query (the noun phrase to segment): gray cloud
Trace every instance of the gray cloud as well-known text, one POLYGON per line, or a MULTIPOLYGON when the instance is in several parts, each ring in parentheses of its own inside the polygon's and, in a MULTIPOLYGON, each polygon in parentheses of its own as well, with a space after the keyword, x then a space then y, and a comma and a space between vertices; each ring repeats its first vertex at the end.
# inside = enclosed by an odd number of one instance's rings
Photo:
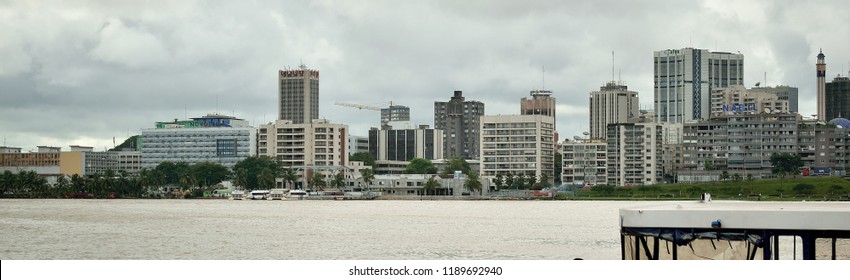
POLYGON ((120 140, 160 121, 215 112, 234 114, 255 123, 272 121, 276 116, 276 70, 302 63, 321 72, 321 116, 350 125, 353 134, 365 135, 367 128, 378 125, 378 113, 333 105, 336 100, 386 106, 390 101, 411 107, 415 123, 433 124, 433 101, 447 101, 454 90, 462 90, 467 98, 486 102, 486 114, 517 114, 519 99, 543 85, 545 66, 545 88, 554 91, 559 103, 558 129, 563 139, 587 128, 587 95, 612 78, 611 50, 615 51, 614 79, 621 79, 639 93, 643 108, 652 108, 652 51, 690 46, 745 54, 745 81, 750 86, 767 74, 769 84, 786 84, 800 87, 802 112, 813 112, 814 57, 822 47, 828 57, 828 76, 834 77, 848 60, 848 28, 840 1, 716 1, 694 2, 670 1, 565 1, 267 1, 240 3, 223 1, 126 3, 107 1, 65 3, 20 1, 0 4, 0 130, 8 145, 30 149, 37 145, 70 145, 111 146, 112 136, 120 140))

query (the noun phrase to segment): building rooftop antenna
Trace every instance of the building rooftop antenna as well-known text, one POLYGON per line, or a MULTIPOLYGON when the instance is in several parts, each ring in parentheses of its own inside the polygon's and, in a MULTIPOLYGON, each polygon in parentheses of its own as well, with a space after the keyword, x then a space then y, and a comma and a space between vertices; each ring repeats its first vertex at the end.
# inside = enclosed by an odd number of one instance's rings
POLYGON ((614 69, 615 67, 614 52, 612 49, 612 78, 612 82, 616 81, 614 80, 615 74, 614 69))
POLYGON ((545 90, 545 66, 546 65, 542 66, 542 90, 546 91, 545 90))

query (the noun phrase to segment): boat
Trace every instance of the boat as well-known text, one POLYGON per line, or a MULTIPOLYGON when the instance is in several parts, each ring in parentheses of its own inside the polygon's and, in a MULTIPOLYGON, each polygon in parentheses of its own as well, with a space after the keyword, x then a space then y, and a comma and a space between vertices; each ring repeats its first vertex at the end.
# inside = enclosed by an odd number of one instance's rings
POLYGON ((253 190, 248 197, 249 199, 254 200, 265 200, 269 197, 270 191, 268 190, 253 190))
POLYGON ((309 193, 303 190, 290 190, 288 194, 289 201, 290 200, 302 200, 307 198, 308 196, 309 198, 309 193))
POLYGON ((233 200, 241 200, 244 198, 245 194, 245 192, 241 190, 233 190, 230 195, 230 199, 233 200))
POLYGON ((623 260, 777 260, 800 259, 809 260, 850 259, 850 202, 766 202, 744 201, 712 201, 710 194, 704 194, 699 201, 666 202, 653 206, 644 206, 620 209, 620 230, 621 256, 623 260))
POLYGON ((272 189, 269 194, 268 200, 285 200, 286 198, 287 192, 288 194, 287 189, 272 189))

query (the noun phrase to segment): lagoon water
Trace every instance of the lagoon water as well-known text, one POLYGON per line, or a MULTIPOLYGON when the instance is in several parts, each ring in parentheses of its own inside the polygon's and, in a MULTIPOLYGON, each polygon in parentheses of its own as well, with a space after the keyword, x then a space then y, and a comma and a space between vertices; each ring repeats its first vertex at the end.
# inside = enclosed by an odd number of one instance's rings
POLYGON ((618 208, 659 203, 634 201, 241 201, 219 200, 0 200, 0 259, 84 259, 178 260, 187 259, 214 260, 472 260, 477 259, 522 260, 528 259, 561 260, 577 258, 603 260, 620 260, 618 208))

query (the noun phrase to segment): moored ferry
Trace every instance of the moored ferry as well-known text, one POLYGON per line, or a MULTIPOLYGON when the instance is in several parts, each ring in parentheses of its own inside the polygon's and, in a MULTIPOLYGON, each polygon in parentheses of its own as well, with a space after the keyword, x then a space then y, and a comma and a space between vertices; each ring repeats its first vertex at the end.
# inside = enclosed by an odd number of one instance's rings
POLYGON ((661 202, 656 206, 644 206, 620 209, 621 258, 625 260, 775 260, 784 259, 825 260, 850 259, 850 203, 842 202, 762 202, 740 201, 712 201, 709 194, 704 194, 701 201, 661 202))
POLYGON ((240 190, 233 190, 230 195, 230 199, 233 200, 240 200, 244 199, 245 193, 244 191, 240 190))
POLYGON ((303 190, 290 190, 288 194, 289 201, 290 200, 302 200, 307 198, 308 196, 309 198, 309 193, 303 190))
POLYGON ((248 198, 252 200, 265 200, 269 197, 270 191, 268 190, 252 190, 248 198))
POLYGON ((288 194, 287 189, 272 189, 269 194, 268 200, 285 200, 286 198, 287 192, 288 194))

